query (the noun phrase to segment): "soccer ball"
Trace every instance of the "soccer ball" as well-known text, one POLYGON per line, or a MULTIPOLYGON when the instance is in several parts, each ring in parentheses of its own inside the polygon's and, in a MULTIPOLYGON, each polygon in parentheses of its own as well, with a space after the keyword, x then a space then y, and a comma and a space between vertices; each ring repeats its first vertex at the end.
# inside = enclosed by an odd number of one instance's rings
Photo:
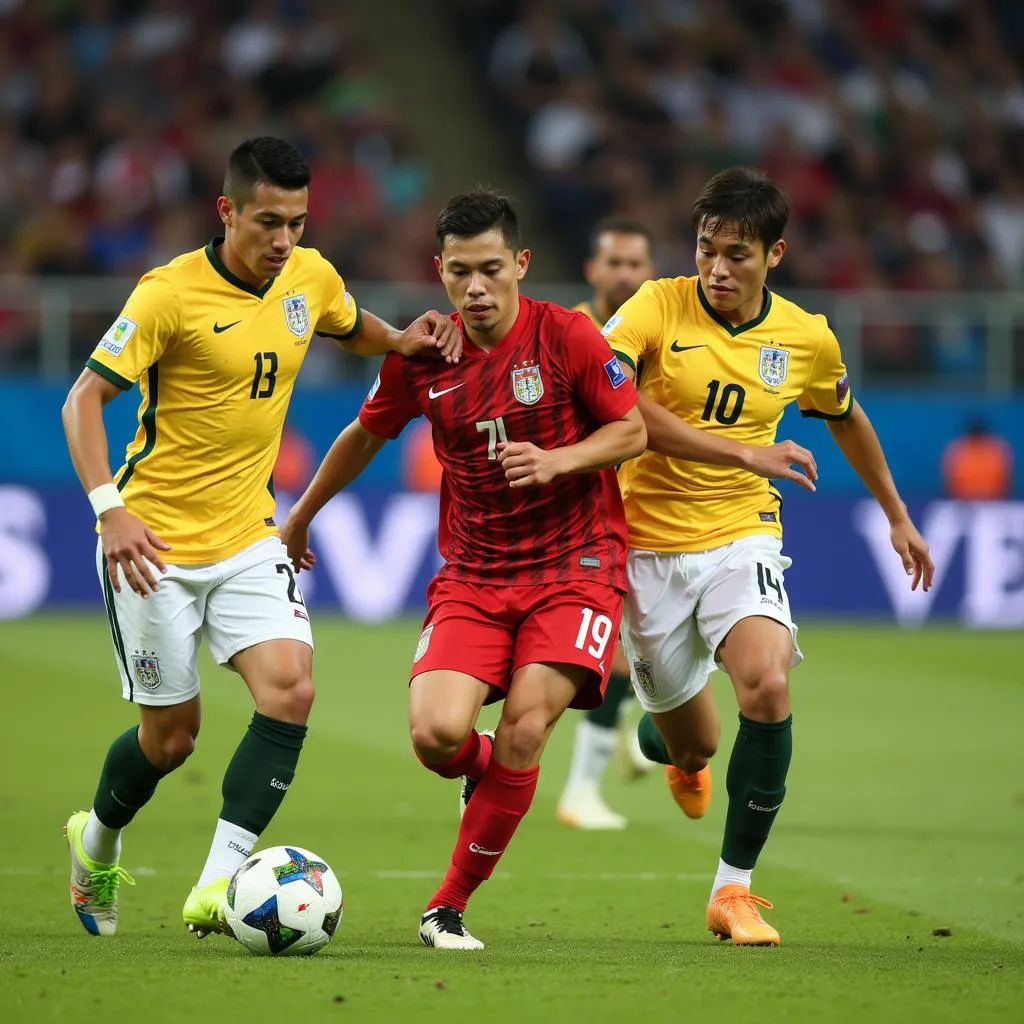
POLYGON ((253 953, 260 955, 311 955, 328 943, 334 934, 343 914, 343 894, 337 876, 323 860, 310 851, 295 846, 276 846, 256 852, 243 863, 230 880, 227 892, 226 920, 239 942, 253 953))

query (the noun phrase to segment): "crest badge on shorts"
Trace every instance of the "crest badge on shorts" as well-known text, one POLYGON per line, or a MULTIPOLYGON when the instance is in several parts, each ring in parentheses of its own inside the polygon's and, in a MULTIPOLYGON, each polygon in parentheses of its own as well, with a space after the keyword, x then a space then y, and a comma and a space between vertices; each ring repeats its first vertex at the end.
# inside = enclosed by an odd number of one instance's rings
POLYGON ((138 685, 149 691, 154 691, 160 687, 162 681, 158 657, 152 652, 142 652, 132 655, 135 679, 138 685))
POLYGON ((644 659, 634 658, 633 663, 633 668, 636 681, 647 696, 653 698, 657 691, 657 687, 651 663, 644 659))
POLYGON ((544 388, 539 365, 532 365, 515 368, 511 372, 513 390, 516 400, 525 405, 533 405, 540 401, 544 393, 544 388))
POLYGON ((417 645, 413 660, 414 663, 418 662, 427 652, 434 625, 431 624, 424 629, 421 634, 417 645))
POLYGON ((789 352, 775 347, 761 345, 759 359, 759 375, 763 382, 770 387, 780 387, 787 379, 789 352))
POLYGON ((282 299, 287 327, 296 336, 302 338, 310 331, 310 319, 305 294, 298 295, 288 296, 282 299))

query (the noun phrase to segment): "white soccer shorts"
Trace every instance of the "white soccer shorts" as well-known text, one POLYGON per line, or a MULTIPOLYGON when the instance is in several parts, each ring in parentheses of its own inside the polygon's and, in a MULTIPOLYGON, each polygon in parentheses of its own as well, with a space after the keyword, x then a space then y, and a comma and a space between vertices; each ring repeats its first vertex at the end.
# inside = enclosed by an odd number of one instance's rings
POLYGON ((780 540, 767 536, 750 536, 700 553, 668 553, 631 549, 627 562, 628 593, 623 607, 622 640, 637 698, 646 712, 667 712, 687 702, 704 687, 709 673, 716 667, 716 653, 732 627, 744 618, 763 615, 784 624, 793 634, 792 668, 803 660, 784 585, 784 572, 792 563, 782 552, 780 540))
POLYGON ((203 565, 167 565, 167 573, 158 577, 159 590, 144 600, 129 588, 120 569, 121 593, 115 592, 108 577, 101 544, 97 545, 97 566, 124 696, 134 703, 152 706, 169 706, 187 701, 200 693, 197 657, 201 635, 204 631, 216 663, 226 665, 236 653, 263 641, 293 638, 313 647, 309 617, 284 546, 277 536, 265 538, 224 561, 203 565))

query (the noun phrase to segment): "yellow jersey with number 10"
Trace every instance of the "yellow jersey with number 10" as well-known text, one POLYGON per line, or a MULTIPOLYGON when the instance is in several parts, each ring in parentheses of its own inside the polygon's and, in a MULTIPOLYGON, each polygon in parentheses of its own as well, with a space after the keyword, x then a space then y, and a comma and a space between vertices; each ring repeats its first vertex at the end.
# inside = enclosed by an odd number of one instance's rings
POLYGON ((280 275, 257 289, 236 278, 220 260, 216 240, 144 275, 86 365, 126 391, 140 381, 139 428, 114 479, 129 510, 173 548, 164 557, 173 564, 199 564, 221 561, 276 531, 271 476, 295 379, 315 332, 343 339, 357 335, 361 314, 337 272, 315 249, 295 248, 280 275))
MULTIPOLYGON (((838 343, 823 316, 811 314, 765 288, 762 312, 755 320, 734 328, 710 306, 696 276, 648 281, 607 323, 603 330, 617 356, 635 368, 642 359, 644 370, 637 389, 691 425, 753 445, 772 445, 785 406, 796 401, 804 415, 841 419, 849 415, 853 399, 838 343)), ((769 481, 741 469, 690 462, 647 451, 634 461, 624 494, 631 548, 668 552, 703 551, 749 535, 764 534, 781 537, 781 495, 769 481)))

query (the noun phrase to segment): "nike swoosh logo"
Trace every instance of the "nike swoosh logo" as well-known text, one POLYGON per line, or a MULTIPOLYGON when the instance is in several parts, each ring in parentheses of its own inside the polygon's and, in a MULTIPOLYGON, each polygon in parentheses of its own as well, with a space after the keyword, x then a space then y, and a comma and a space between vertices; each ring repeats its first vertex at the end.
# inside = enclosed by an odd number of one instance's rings
POLYGON ((428 392, 428 398, 432 400, 454 391, 464 386, 465 381, 452 387, 438 391, 434 390, 432 385, 428 392))
POLYGON ((681 346, 678 344, 678 340, 674 340, 671 346, 671 350, 674 352, 682 352, 707 346, 704 345, 697 345, 681 346))
POLYGON ((236 321, 224 325, 220 325, 215 322, 213 329, 214 333, 221 333, 238 324, 241 321, 236 321))

